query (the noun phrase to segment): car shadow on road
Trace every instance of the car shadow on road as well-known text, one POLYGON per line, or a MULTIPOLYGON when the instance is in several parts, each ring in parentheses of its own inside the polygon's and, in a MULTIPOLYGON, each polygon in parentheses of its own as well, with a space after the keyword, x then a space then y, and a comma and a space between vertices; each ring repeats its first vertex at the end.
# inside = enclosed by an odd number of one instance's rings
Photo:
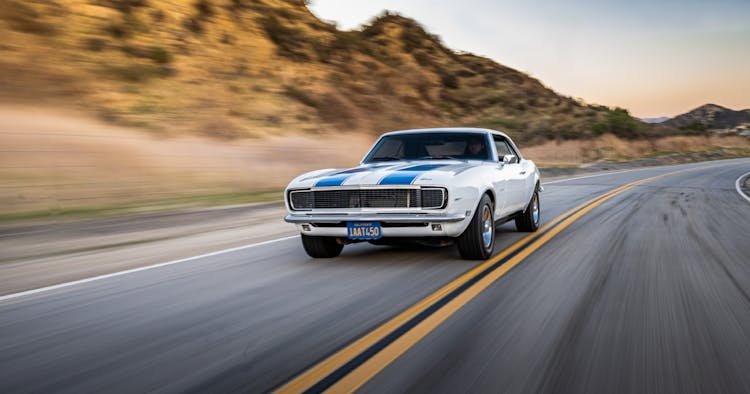
MULTIPOLYGON (((352 244, 345 246, 340 256, 332 259, 309 259, 317 264, 329 264, 337 266, 363 265, 374 266, 388 266, 410 264, 423 264, 432 266, 443 263, 456 264, 461 264, 469 266, 483 262, 479 260, 464 260, 460 257, 455 243, 446 243, 442 245, 427 245, 416 242, 408 242, 404 241, 390 245, 377 245, 366 242, 352 244)), ((495 249, 493 256, 525 235, 516 231, 514 224, 510 222, 496 227, 495 249)))

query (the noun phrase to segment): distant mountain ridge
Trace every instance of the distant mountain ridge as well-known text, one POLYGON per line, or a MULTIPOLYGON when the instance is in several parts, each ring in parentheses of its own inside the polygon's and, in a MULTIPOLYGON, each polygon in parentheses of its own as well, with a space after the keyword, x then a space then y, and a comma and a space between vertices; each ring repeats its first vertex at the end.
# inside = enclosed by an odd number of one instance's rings
POLYGON ((664 125, 683 130, 707 131, 723 133, 743 133, 750 129, 750 109, 738 110, 734 110, 715 104, 705 104, 686 113, 675 117, 664 122, 664 125))

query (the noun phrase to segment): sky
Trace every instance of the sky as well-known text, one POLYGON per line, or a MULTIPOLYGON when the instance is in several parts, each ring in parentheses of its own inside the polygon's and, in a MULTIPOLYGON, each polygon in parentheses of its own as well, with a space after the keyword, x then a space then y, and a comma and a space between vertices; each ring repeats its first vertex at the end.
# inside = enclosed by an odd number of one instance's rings
POLYGON ((309 8, 320 18, 337 22, 341 29, 354 29, 387 9, 415 19, 455 50, 462 50, 489 57, 505 65, 527 73, 561 94, 581 98, 590 103, 624 107, 637 117, 675 116, 707 103, 719 104, 734 109, 750 109, 750 0, 681 1, 639 0, 624 1, 596 0, 541 1, 473 0, 452 1, 442 0, 313 0, 309 8))

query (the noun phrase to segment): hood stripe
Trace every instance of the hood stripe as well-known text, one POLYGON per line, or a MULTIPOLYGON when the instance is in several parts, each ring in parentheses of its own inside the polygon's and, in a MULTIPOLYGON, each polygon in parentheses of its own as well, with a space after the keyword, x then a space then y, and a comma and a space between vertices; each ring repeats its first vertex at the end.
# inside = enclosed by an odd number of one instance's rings
POLYGON ((357 167, 333 173, 332 175, 329 175, 320 179, 316 182, 315 187, 336 186, 340 186, 349 178, 355 174, 389 166, 391 166, 387 164, 382 164, 378 165, 364 167, 357 167))
POLYGON ((441 164, 439 165, 420 165, 403 168, 396 171, 382 178, 378 183, 380 185, 407 185, 411 184, 420 176, 429 171, 446 166, 441 164))
POLYGON ((352 174, 342 174, 338 175, 325 177, 321 179, 316 182, 315 187, 328 186, 340 186, 348 178, 352 176, 352 174))

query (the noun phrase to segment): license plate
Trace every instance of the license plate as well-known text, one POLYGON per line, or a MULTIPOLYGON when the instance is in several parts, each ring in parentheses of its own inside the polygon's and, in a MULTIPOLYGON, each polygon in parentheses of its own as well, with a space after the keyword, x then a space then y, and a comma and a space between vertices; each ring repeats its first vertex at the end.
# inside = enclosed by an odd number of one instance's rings
POLYGON ((381 226, 379 222, 347 222, 347 236, 349 239, 360 240, 372 240, 381 238, 382 234, 381 226))

